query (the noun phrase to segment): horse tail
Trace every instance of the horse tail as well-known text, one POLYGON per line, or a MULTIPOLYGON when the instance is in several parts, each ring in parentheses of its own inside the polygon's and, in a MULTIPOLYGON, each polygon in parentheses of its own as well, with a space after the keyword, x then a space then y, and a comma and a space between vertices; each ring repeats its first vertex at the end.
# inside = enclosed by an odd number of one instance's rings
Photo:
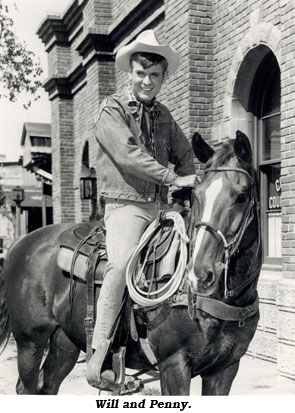
POLYGON ((9 339, 11 333, 11 329, 10 325, 9 316, 7 308, 6 294, 5 290, 4 279, 4 272, 2 268, 0 271, 0 355, 2 354, 5 349, 9 339))

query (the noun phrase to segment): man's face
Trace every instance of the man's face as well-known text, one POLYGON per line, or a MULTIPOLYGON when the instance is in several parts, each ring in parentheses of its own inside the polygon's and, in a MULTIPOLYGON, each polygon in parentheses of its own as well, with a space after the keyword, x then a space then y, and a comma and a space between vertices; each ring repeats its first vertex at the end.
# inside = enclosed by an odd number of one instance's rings
POLYGON ((132 64, 132 68, 129 73, 129 77, 132 84, 132 88, 133 92, 137 99, 143 102, 148 102, 152 100, 159 92, 164 81, 164 77, 163 68, 161 64, 157 64, 145 69, 140 63, 133 61, 132 64))

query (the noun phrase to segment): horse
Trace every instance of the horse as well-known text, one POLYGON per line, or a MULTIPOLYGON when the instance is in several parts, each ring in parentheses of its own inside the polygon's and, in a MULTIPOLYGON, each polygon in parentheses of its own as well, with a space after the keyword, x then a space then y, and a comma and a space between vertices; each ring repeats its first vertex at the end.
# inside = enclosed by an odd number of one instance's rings
MULTIPOLYGON (((202 395, 228 395, 233 381, 238 371, 240 359, 246 352, 255 332, 259 318, 257 283, 262 262, 260 237, 259 204, 256 173, 252 164, 252 152, 248 137, 238 130, 235 139, 229 140, 214 150, 196 132, 192 140, 193 149, 199 160, 205 164, 203 179, 192 191, 192 208, 187 217, 190 253, 184 277, 184 288, 162 304, 149 308, 140 308, 135 311, 136 323, 147 332, 148 339, 157 361, 162 395, 189 395, 191 379, 200 374, 202 381, 202 395)), ((61 383, 74 367, 80 352, 86 350, 86 342, 84 320, 86 312, 86 283, 76 283, 72 309, 69 305, 70 281, 56 265, 59 244, 68 231, 86 224, 53 224, 34 231, 17 241, 8 253, 4 268, 5 294, 1 293, 0 314, 0 345, 8 335, 10 327, 17 343, 19 377, 16 387, 17 394, 57 394, 61 383)), ((130 338, 127 343, 126 366, 134 369, 151 368, 150 363, 142 350, 139 342, 130 338)), ((96 288, 96 299, 100 289, 96 288)))

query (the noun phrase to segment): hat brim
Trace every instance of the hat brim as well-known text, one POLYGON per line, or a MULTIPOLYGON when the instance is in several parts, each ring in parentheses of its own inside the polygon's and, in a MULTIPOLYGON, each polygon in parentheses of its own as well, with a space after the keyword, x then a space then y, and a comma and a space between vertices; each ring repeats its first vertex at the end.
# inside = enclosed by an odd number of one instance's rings
POLYGON ((160 46, 155 46, 144 43, 138 42, 136 40, 128 45, 122 47, 118 52, 116 56, 116 64, 122 71, 126 72, 130 72, 130 58, 133 53, 140 52, 152 53, 157 54, 164 57, 168 64, 168 70, 169 74, 173 74, 177 69, 180 63, 180 59, 178 54, 171 46, 167 45, 160 46))

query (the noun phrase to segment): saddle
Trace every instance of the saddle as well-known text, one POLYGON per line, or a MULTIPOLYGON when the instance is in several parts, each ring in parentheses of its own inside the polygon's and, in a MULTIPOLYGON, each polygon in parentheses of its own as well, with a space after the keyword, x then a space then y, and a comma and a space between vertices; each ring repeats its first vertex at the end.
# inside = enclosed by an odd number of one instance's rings
MULTIPOLYGON (((105 247, 105 239, 104 228, 100 223, 95 227, 86 223, 65 233, 60 243, 60 248, 57 257, 57 266, 69 275, 72 271, 73 276, 81 281, 86 283, 89 260, 96 261, 95 276, 94 280, 95 284, 101 285, 103 281, 103 276, 107 261, 107 255, 105 247)), ((145 279, 149 279, 153 272, 153 275, 157 274, 156 281, 160 282, 164 282, 166 277, 173 274, 175 267, 175 261, 177 258, 177 252, 179 244, 172 229, 172 225, 170 221, 162 222, 159 218, 159 228, 142 252, 142 271, 145 275, 145 279)))

